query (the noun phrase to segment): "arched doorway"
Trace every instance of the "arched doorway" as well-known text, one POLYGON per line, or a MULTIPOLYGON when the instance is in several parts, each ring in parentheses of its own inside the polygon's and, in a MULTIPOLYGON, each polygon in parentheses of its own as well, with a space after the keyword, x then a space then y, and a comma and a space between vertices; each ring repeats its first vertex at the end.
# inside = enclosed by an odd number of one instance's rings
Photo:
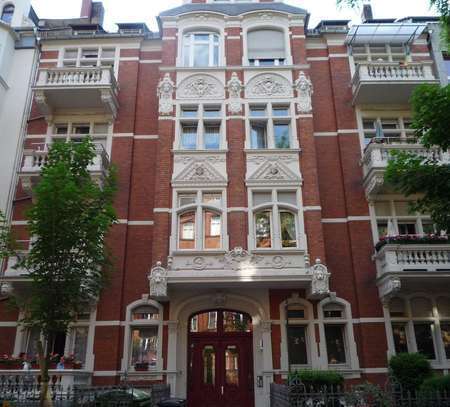
POLYGON ((188 407, 249 407, 254 406, 252 323, 251 317, 246 313, 230 310, 214 309, 196 313, 189 318, 188 331, 188 407))

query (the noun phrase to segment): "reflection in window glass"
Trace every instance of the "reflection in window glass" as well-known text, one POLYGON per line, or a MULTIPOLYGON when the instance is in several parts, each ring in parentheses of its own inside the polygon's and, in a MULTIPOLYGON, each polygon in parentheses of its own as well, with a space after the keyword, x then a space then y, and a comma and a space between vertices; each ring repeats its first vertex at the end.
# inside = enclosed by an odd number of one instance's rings
POLYGON ((249 315, 230 311, 223 311, 223 316, 224 332, 251 332, 252 323, 249 315))
POLYGON ((392 324, 393 337, 394 337, 395 350, 397 354, 402 353, 408 353, 407 337, 406 333, 405 326, 404 324, 392 324))
POLYGON ((159 310, 153 307, 149 306, 142 306, 134 309, 132 313, 132 320, 158 320, 159 318, 159 310))
POLYGON ((275 148, 279 148, 281 149, 286 148, 290 148, 290 126, 289 124, 279 123, 274 123, 274 134, 275 148))
POLYGON ((450 360, 450 322, 445 322, 447 323, 441 323, 441 328, 442 338, 445 350, 446 358, 450 360))
POLYGON ((239 355, 238 350, 236 346, 227 346, 225 353, 225 364, 226 384, 230 385, 239 386, 239 355))
POLYGON ((221 244, 221 219, 220 215, 209 211, 204 211, 204 244, 206 249, 216 249, 220 248, 221 244))
POLYGON ((137 363, 148 363, 152 367, 156 367, 157 357, 158 333, 158 327, 154 327, 136 328, 132 328, 132 357, 131 362, 133 366, 137 363))
POLYGON ((198 314, 192 317, 190 326, 191 332, 197 333, 210 332, 217 332, 217 311, 211 312, 206 312, 198 314))
POLYGON ((273 116, 280 117, 290 116, 289 115, 289 106, 274 106, 273 109, 273 116))
POLYGON ((204 129, 204 145, 205 149, 219 149, 220 147, 220 124, 205 124, 204 129))
POLYGON ((283 248, 290 247, 297 247, 296 231, 295 220, 295 215, 289 212, 280 212, 280 224, 281 232, 282 246, 283 248))
POLYGON ((213 346, 205 346, 203 350, 203 371, 204 369, 203 380, 204 384, 209 385, 215 385, 215 363, 216 357, 215 350, 213 346))
POLYGON ((197 125, 184 125, 186 124, 182 125, 181 143, 181 147, 184 149, 196 149, 197 143, 197 125))
POLYGON ((266 149, 267 147, 267 124, 264 122, 260 122, 256 123, 251 123, 251 148, 256 149, 266 149))
POLYGON ((256 237, 256 248, 269 248, 272 246, 271 241, 271 212, 262 212, 255 215, 256 237))
POLYGON ((189 212, 181 215, 179 219, 180 219, 179 224, 179 249, 195 249, 195 212, 189 212))
POLYGON ((38 342, 40 339, 40 332, 39 328, 32 328, 32 329, 28 331, 28 336, 27 340, 26 347, 24 351, 27 357, 27 359, 33 359, 37 357, 38 355, 38 342))
POLYGON ((306 326, 288 326, 287 331, 288 341, 288 345, 289 365, 306 365, 308 362, 307 354, 306 333, 306 326))
POLYGON ((344 326, 340 325, 325 325, 325 333, 327 350, 328 360, 328 364, 342 364, 346 363, 345 345, 344 338, 344 326))
POLYGON ((250 109, 250 116, 253 117, 265 117, 266 115, 266 107, 265 105, 261 105, 259 106, 251 106, 250 109))
POLYGON ((432 329, 432 324, 428 323, 414 323, 414 329, 416 340, 417 347, 417 351, 425 356, 431 360, 435 359, 435 355, 433 338, 432 329))
POLYGON ((197 196, 196 194, 180 194, 179 197, 179 207, 192 204, 195 204, 197 196))
POLYGON ((208 315, 208 330, 212 330, 216 331, 217 329, 217 312, 215 311, 213 312, 209 312, 208 315))
POLYGON ((1 18, 2 21, 7 24, 11 24, 14 13, 15 8, 14 5, 5 5, 2 11, 1 18))
POLYGON ((182 117, 193 118, 197 117, 198 108, 196 106, 190 107, 186 107, 188 106, 181 108, 181 115, 182 117))

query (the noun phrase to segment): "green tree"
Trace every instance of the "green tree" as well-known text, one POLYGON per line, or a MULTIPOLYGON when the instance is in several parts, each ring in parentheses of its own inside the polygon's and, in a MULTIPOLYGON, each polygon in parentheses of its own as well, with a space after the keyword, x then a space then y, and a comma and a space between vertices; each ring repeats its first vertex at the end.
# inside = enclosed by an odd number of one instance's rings
POLYGON ((8 223, 2 211, 0 211, 0 260, 1 260, 7 257, 11 254, 13 246, 13 240, 10 232, 10 228, 8 223))
POLYGON ((57 335, 68 331, 70 324, 76 320, 78 314, 96 301, 105 282, 106 271, 111 263, 105 240, 108 231, 116 220, 113 199, 116 188, 115 173, 113 167, 108 171, 100 185, 92 178, 88 169, 96 155, 95 146, 89 138, 80 143, 54 143, 48 155, 48 160, 41 173, 41 180, 34 190, 34 202, 27 213, 29 234, 33 237, 33 243, 27 256, 17 266, 29 271, 31 282, 25 296, 13 293, 16 304, 23 312, 24 317, 20 322, 25 328, 41 330, 43 341, 38 343, 40 368, 42 381, 41 392, 41 406, 52 406, 49 390, 49 368, 51 352, 57 335))
POLYGON ((450 163, 448 159, 448 154, 442 154, 450 148, 450 85, 445 87, 422 85, 414 92, 411 102, 413 124, 418 142, 424 145, 428 150, 426 157, 399 151, 393 153, 393 159, 389 162, 385 176, 386 181, 392 185, 395 189, 406 196, 418 195, 421 197, 412 204, 412 210, 429 214, 439 230, 450 231, 450 163), (446 160, 442 161, 446 156, 446 160))
MULTIPOLYGON (((450 42, 450 5, 448 0, 429 0, 430 8, 434 8, 439 14, 441 18, 441 24, 443 33, 443 37, 448 45, 450 42)), ((359 6, 363 3, 363 0, 337 0, 337 6, 347 6, 351 8, 355 8, 359 6)))

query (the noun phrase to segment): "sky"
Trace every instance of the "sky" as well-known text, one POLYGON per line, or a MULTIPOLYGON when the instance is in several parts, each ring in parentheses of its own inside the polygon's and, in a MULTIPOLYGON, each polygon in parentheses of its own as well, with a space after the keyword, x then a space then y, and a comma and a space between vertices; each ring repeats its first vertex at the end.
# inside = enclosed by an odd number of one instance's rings
MULTIPOLYGON (((157 29, 155 16, 164 10, 182 5, 182 0, 102 0, 106 11, 104 27, 108 32, 118 30, 114 23, 119 22, 145 22, 153 30, 157 29)), ((285 0, 285 3, 307 9, 311 15, 309 27, 314 28, 321 19, 350 19, 354 23, 360 23, 360 11, 353 11, 346 8, 337 9, 335 0, 285 0)), ((429 9, 429 0, 372 0, 372 5, 375 18, 397 18, 415 15, 415 16, 434 15, 435 13, 429 9)), ((71 18, 79 16, 81 0, 32 0, 32 5, 40 18, 71 18)))

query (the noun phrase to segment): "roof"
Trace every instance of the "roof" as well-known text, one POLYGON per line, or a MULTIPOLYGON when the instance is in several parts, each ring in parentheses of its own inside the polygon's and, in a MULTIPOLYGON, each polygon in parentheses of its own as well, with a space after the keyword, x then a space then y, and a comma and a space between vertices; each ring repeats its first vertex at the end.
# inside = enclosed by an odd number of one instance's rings
POLYGON ((391 24, 374 24, 367 23, 353 26, 347 36, 346 43, 350 45, 365 44, 378 44, 382 43, 403 44, 411 43, 422 34, 427 25, 421 24, 395 23, 391 24))
POLYGON ((216 3, 218 4, 206 3, 201 3, 187 4, 167 10, 159 14, 160 17, 173 16, 194 12, 214 12, 232 16, 236 16, 250 12, 264 10, 274 11, 292 14, 306 15, 307 11, 304 9, 292 6, 279 2, 270 2, 266 3, 257 3, 237 4, 239 3, 230 4, 216 3))

